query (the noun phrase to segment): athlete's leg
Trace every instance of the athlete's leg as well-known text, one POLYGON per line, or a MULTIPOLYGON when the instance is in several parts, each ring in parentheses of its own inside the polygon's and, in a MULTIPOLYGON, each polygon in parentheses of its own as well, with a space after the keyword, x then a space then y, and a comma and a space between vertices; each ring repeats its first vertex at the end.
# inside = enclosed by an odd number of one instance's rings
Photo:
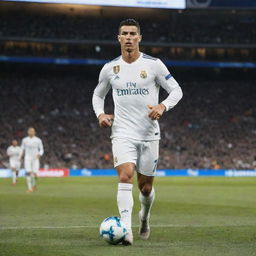
POLYGON ((133 163, 124 163, 120 165, 116 167, 116 168, 118 175, 119 183, 128 183, 132 184, 133 182, 133 178, 135 171, 135 164, 133 163))
POLYGON ((36 189, 36 185, 35 174, 34 172, 31 172, 31 179, 32 189, 35 190, 36 189))
POLYGON ((33 191, 32 188, 32 179, 31 175, 32 177, 31 172, 26 172, 26 176, 27 186, 28 189, 27 192, 32 192, 33 191))
POLYGON ((32 165, 31 161, 32 163, 31 159, 25 158, 24 162, 24 166, 26 171, 26 175, 27 189, 28 189, 27 192, 32 192, 32 179, 31 175, 32 171, 32 165))
POLYGON ((147 176, 142 174, 138 172, 137 171, 138 186, 140 191, 142 195, 148 197, 150 194, 153 188, 153 186, 154 176, 147 176))
POLYGON ((17 181, 17 170, 14 168, 12 168, 12 184, 15 185, 17 181))
POLYGON ((148 219, 150 212, 155 196, 155 192, 153 187, 153 183, 154 177, 152 176, 146 176, 142 174, 138 173, 137 175, 138 179, 138 185, 140 192, 139 198, 141 203, 141 219, 144 220, 148 219))
POLYGON ((127 245, 131 245, 133 243, 132 224, 131 215, 132 217, 133 201, 132 189, 133 187, 133 178, 135 171, 135 166, 137 159, 137 148, 136 143, 128 139, 124 138, 113 138, 112 141, 112 146, 114 161, 114 165, 117 171, 118 175, 118 181, 119 181, 118 185, 117 202, 120 215, 122 220, 125 224, 128 230, 128 234, 125 238, 123 244, 127 245))
POLYGON ((149 221, 151 208, 154 201, 155 196, 155 192, 153 186, 154 177, 156 170, 158 160, 159 150, 159 141, 146 141, 141 144, 140 151, 140 155, 138 163, 138 172, 137 176, 138 180, 138 185, 140 192, 139 198, 141 203, 141 209, 139 213, 140 225, 139 234, 142 240, 148 240, 150 233, 149 221))
POLYGON ((39 161, 38 159, 34 159, 32 163, 32 170, 31 174, 32 182, 32 189, 35 190, 36 190, 37 186, 37 174, 39 170, 39 161))
POLYGON ((133 178, 135 170, 135 165, 132 163, 125 163, 116 167, 118 175, 119 182, 118 185, 117 202, 119 211, 121 218, 121 219, 125 224, 128 230, 131 230, 131 226, 132 222, 131 218, 132 214, 133 204, 134 204, 132 192, 133 182, 133 178))
POLYGON ((153 183, 154 177, 152 176, 146 176, 142 174, 138 173, 138 185, 140 192, 139 198, 141 205, 141 209, 139 213, 140 226, 139 230, 139 234, 141 239, 146 240, 149 238, 150 234, 150 228, 149 223, 150 215, 150 211, 155 198, 155 192, 153 187, 153 183))
POLYGON ((17 181, 19 173, 20 168, 21 166, 20 162, 17 163, 16 172, 16 181, 17 181))

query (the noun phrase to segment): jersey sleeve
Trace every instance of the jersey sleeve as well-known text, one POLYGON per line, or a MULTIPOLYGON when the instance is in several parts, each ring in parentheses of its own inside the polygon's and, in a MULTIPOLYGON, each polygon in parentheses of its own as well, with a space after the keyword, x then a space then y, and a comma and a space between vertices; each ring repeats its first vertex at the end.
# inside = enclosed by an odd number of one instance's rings
POLYGON ((39 145, 38 146, 39 154, 41 157, 44 153, 44 149, 43 144, 41 139, 39 139, 39 145))
POLYGON ((11 147, 8 147, 6 152, 9 157, 12 155, 11 151, 11 147))
POLYGON ((97 117, 101 114, 104 113, 104 106, 105 98, 107 94, 111 87, 111 84, 110 86, 107 70, 107 63, 102 69, 100 73, 99 78, 98 84, 95 89, 93 94, 92 103, 94 111, 97 117))
POLYGON ((156 83, 166 90, 169 95, 168 96, 165 100, 161 102, 166 108, 166 112, 172 108, 179 102, 183 95, 182 90, 178 83, 170 73, 169 71, 162 61, 158 59, 156 62, 156 83))

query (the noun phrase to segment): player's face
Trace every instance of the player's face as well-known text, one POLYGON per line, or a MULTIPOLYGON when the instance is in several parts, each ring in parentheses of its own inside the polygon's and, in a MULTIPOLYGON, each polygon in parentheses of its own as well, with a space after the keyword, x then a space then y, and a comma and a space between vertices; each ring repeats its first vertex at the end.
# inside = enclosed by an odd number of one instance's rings
POLYGON ((36 133, 34 128, 29 128, 28 131, 28 136, 32 137, 35 136, 35 132, 36 133))
POLYGON ((121 48, 128 52, 132 52, 134 49, 138 49, 139 48, 139 44, 141 40, 141 36, 136 26, 122 26, 120 29, 118 37, 118 41, 120 42, 121 48))
POLYGON ((18 141, 17 140, 13 140, 12 143, 13 146, 17 146, 18 145, 18 141))

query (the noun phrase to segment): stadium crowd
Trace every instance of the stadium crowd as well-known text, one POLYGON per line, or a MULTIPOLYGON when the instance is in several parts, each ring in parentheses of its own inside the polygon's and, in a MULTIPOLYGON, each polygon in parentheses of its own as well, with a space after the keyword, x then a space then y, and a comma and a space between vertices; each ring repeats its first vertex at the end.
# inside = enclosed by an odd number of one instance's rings
MULTIPOLYGON (((13 73, 1 75, 0 84, 0 109, 1 115, 0 144, 0 167, 8 167, 8 159, 5 152, 13 137, 19 140, 25 135, 27 127, 34 126, 43 142, 45 147, 45 154, 42 160, 42 167, 58 168, 62 167, 75 168, 112 168, 111 143, 109 139, 110 131, 99 127, 91 105, 91 99, 97 76, 96 72, 93 80, 85 71, 81 75, 63 74, 52 74, 45 72, 41 74, 17 74, 13 73)), ((253 82, 232 80, 218 81, 211 80, 199 81, 192 79, 189 81, 179 81, 184 91, 184 98, 174 109, 164 115, 160 122, 162 133, 159 168, 212 168, 216 169, 223 168, 256 169, 255 147, 256 143, 256 110, 255 102, 256 88, 253 82)), ((106 105, 106 112, 112 112, 112 99, 108 97, 106 105)), ((162 90, 160 99, 167 95, 162 90)))
MULTIPOLYGON (((228 12, 204 12, 186 11, 182 12, 172 11, 166 19, 162 19, 156 15, 151 19, 139 19, 142 27, 144 41, 150 42, 161 43, 177 42, 180 43, 202 43, 225 44, 256 44, 256 19, 254 14, 243 11, 238 11, 234 13, 228 12)), ((79 15, 75 16, 69 15, 53 15, 44 13, 40 14, 31 12, 27 12, 23 11, 2 12, 0 22, 0 37, 47 38, 57 39, 90 40, 115 40, 117 32, 117 18, 88 17, 79 15)))

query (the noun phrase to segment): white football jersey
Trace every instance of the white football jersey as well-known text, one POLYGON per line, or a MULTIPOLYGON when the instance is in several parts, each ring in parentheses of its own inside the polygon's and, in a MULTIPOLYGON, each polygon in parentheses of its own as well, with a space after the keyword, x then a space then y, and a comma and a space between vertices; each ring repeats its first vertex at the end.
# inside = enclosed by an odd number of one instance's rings
POLYGON ((12 146, 12 145, 8 147, 7 150, 7 155, 9 156, 9 160, 12 161, 20 161, 20 158, 22 150, 20 146, 12 146))
POLYGON ((36 137, 37 136, 32 137, 26 136, 28 137, 23 138, 21 145, 21 147, 25 154, 25 158, 29 158, 33 159, 38 155, 42 156, 44 152, 43 145, 43 144, 40 138, 36 137))
POLYGON ((159 89, 161 85, 170 95, 161 103, 165 105, 167 111, 176 105, 182 96, 182 91, 179 85, 162 62, 161 60, 152 57, 143 53, 140 53, 140 57, 135 61, 130 64, 124 61, 121 56, 104 65, 99 76, 99 82, 94 91, 93 100, 93 107, 97 117, 104 112, 104 104, 105 96, 112 87, 112 94, 114 102, 114 120, 112 126, 112 131, 111 138, 118 137, 125 137, 137 140, 160 140, 160 132, 159 125, 157 120, 151 120, 148 116, 150 111, 148 105, 154 106, 159 104, 159 89))

